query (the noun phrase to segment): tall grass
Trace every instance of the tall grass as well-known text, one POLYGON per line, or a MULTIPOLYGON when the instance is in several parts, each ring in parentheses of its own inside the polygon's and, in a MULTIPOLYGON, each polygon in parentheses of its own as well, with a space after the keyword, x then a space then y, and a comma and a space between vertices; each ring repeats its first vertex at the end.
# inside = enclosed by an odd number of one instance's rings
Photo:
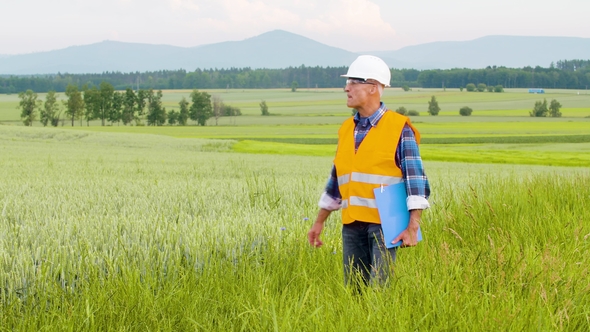
POLYGON ((424 240, 418 247, 400 250, 391 286, 369 288, 359 295, 343 287, 340 228, 337 214, 329 220, 323 235, 325 246, 316 250, 307 245, 305 235, 317 210, 316 203, 330 169, 331 157, 269 156, 228 153, 226 143, 140 135, 89 133, 81 138, 72 132, 48 129, 0 127, 0 330, 129 330, 134 331, 157 330, 365 331, 386 330, 588 330, 590 326, 590 211, 590 175, 586 169, 442 163, 426 163, 432 183, 432 209, 425 213, 423 223, 424 240))

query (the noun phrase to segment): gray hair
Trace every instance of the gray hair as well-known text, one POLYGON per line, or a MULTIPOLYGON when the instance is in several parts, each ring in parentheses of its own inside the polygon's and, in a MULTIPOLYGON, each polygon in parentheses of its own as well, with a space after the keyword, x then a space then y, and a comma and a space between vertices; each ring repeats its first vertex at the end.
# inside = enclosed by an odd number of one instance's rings
POLYGON ((384 89, 384 85, 379 83, 377 83, 377 86, 380 98, 382 96, 384 89))

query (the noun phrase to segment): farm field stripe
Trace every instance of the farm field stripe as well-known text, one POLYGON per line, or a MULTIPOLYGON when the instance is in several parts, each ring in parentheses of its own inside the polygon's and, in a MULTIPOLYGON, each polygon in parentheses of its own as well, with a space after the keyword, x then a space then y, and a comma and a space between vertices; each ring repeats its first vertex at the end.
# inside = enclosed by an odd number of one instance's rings
MULTIPOLYGON (((590 142, 590 135, 548 135, 546 136, 494 136, 472 137, 425 137, 421 139, 421 144, 471 144, 494 143, 526 144, 539 143, 586 143, 590 142)), ((266 142, 288 143, 293 144, 322 145, 337 144, 337 138, 324 138, 302 137, 231 137, 228 139, 241 140, 248 140, 266 142)))

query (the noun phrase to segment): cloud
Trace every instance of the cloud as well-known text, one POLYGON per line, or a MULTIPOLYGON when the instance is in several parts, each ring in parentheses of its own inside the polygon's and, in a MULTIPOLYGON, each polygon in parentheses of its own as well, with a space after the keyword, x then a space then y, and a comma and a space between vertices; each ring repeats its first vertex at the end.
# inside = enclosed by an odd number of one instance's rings
POLYGON ((224 13, 223 18, 215 20, 217 27, 226 31, 231 31, 240 30, 244 32, 253 32, 258 33, 267 31, 272 29, 283 28, 300 24, 301 19, 297 13, 269 3, 259 0, 249 1, 251 0, 223 0, 219 2, 222 5, 221 12, 224 13))
POLYGON ((194 11, 198 12, 200 10, 200 6, 195 3, 197 1, 189 0, 170 0, 170 6, 175 10, 185 10, 194 11))
MULTIPOLYGON (((242 40, 276 29, 282 29, 308 37, 326 44, 351 50, 366 49, 376 49, 376 45, 386 42, 396 34, 393 28, 383 17, 383 9, 377 4, 378 0, 219 0, 215 1, 195 0, 106 0, 102 2, 76 2, 72 0, 56 0, 62 5, 59 11, 49 5, 42 5, 48 8, 34 14, 31 20, 38 23, 32 27, 21 20, 8 18, 4 22, 0 21, 0 29, 15 26, 22 42, 7 44, 11 36, 0 36, 0 49, 7 53, 17 52, 16 44, 21 44, 18 49, 29 50, 65 47, 69 45, 96 42, 108 38, 131 42, 158 43, 186 46, 194 46, 231 40, 242 40), (80 28, 71 31, 72 23, 80 28), (57 14, 60 20, 51 20, 57 14), (106 22, 108 30, 101 29, 106 22), (39 31, 39 26, 48 27, 39 31)), ((20 2, 10 3, 8 10, 15 12, 24 12, 28 6, 20 2)))
POLYGON ((378 0, 137 0, 81 1, 77 0, 26 0, 22 1, 0 1, 0 13, 27 13, 27 19, 23 20, 21 15, 5 15, 0 22, 0 31, 10 31, 10 34, 0 34, 0 53, 19 53, 61 48, 76 44, 87 44, 115 37, 110 30, 117 31, 120 41, 194 46, 252 37, 271 30, 281 29, 296 33, 329 45, 355 51, 396 49, 407 45, 442 40, 465 40, 492 34, 555 35, 590 37, 586 18, 590 2, 586 0, 564 0, 560 2, 561 8, 572 8, 566 18, 554 17, 553 12, 531 0, 498 0, 495 5, 485 9, 485 16, 479 3, 454 0, 444 2, 439 0, 405 1, 378 0), (552 24, 538 25, 542 21, 551 21, 552 24), (511 11, 505 11, 506 6, 513 6, 511 11), (522 15, 526 8, 527 15, 522 15))
MULTIPOLYGON (((182 27, 176 30, 183 31, 179 33, 193 41, 192 46, 231 40, 239 40, 252 37, 265 32, 276 29, 290 30, 294 27, 302 25, 302 19, 298 13, 291 8, 287 8, 279 3, 260 0, 221 0, 200 5, 198 10, 179 10, 177 14, 181 23, 176 24, 182 27)), ((177 8, 182 9, 178 1, 186 2, 191 0, 171 0, 177 8)))
POLYGON ((388 44, 397 38, 396 32, 391 25, 383 19, 380 6, 369 0, 344 0, 342 1, 332 1, 328 2, 328 7, 318 13, 315 17, 311 17, 305 20, 305 31, 299 32, 317 37, 315 39, 324 43, 353 51, 386 49, 388 44))
MULTIPOLYGON (((196 6, 192 10, 192 17, 182 23, 188 34, 189 30, 194 39, 206 43, 228 40, 238 40, 254 36, 275 29, 281 29, 297 33, 330 45, 352 50, 367 49, 376 49, 380 43, 384 43, 394 38, 396 33, 390 24, 383 19, 380 6, 370 0, 325 0, 321 2, 298 0, 287 1, 283 0, 267 1, 263 0, 221 0, 216 2, 196 6)), ((190 0, 169 0, 175 8, 183 9, 194 2, 190 0)))
POLYGON ((391 36, 395 35, 395 31, 389 23, 385 22, 381 16, 381 10, 379 6, 372 2, 367 0, 344 0, 339 4, 328 10, 325 14, 321 14, 316 17, 305 20, 305 26, 307 30, 325 35, 338 34, 343 34, 378 39, 383 35, 391 36))
POLYGON ((378 34, 395 34, 394 30, 389 23, 386 23, 381 16, 380 7, 376 4, 367 0, 344 0, 332 5, 324 13, 320 13, 317 17, 306 20, 306 28, 311 31, 316 31, 324 34, 339 33, 347 33, 362 36, 378 34))
POLYGON ((254 23, 258 22, 266 24, 292 24, 299 23, 300 20, 299 15, 287 9, 282 8, 282 6, 271 5, 259 0, 254 1, 244 0, 223 0, 224 8, 227 12, 229 17, 232 22, 243 23, 254 23))

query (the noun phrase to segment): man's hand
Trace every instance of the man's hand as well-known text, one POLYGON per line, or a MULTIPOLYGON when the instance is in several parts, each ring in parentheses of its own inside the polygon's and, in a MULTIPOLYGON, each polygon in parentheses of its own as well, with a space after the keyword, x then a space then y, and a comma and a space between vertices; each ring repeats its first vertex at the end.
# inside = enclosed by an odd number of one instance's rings
POLYGON ((308 240, 311 245, 317 248, 322 247, 323 243, 320 239, 320 235, 323 229, 325 220, 327 219, 331 212, 331 211, 324 209, 320 209, 317 217, 315 222, 312 226, 308 233, 308 240))
POLYGON ((313 246, 317 248, 322 247, 323 243, 320 239, 320 235, 322 231, 324 226, 323 222, 315 222, 308 233, 308 237, 309 243, 313 246))
POLYGON ((410 210, 410 219, 408 227, 397 237, 392 241, 392 244, 402 241, 401 247, 407 247, 416 246, 418 242, 418 237, 417 235, 419 227, 419 223, 421 216, 422 210, 410 210))

